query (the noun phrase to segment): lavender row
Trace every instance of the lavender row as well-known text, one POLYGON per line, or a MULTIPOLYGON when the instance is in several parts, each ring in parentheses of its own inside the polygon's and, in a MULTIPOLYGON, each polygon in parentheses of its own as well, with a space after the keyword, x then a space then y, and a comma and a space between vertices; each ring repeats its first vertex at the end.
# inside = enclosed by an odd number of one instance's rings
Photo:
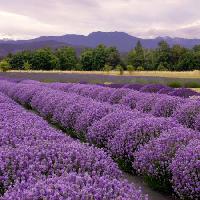
POLYGON ((70 93, 74 93, 78 94, 82 96, 89 97, 95 100, 100 102, 109 103, 113 105, 117 104, 126 106, 134 110, 135 109, 145 113, 149 113, 157 117, 171 117, 174 113, 186 100, 182 98, 169 96, 162 94, 156 94, 144 93, 124 88, 122 89, 117 89, 104 87, 96 85, 79 84, 65 83, 49 83, 51 84, 36 83, 42 85, 49 87, 53 89, 59 90, 70 93))
MULTIPOLYGON (((174 97, 163 94, 156 94, 144 93, 124 88, 122 89, 109 88, 96 85, 81 84, 65 83, 54 83, 46 84, 35 81, 27 80, 21 82, 26 83, 31 83, 45 86, 49 87, 53 89, 59 90, 70 93, 75 93, 82 96, 89 97, 97 101, 109 103, 113 105, 117 104, 126 106, 132 109, 136 109, 142 112, 151 114, 157 117, 173 117, 178 120, 178 122, 189 128, 197 128, 187 123, 194 123, 195 123, 195 119, 191 122, 187 122, 187 118, 180 119, 180 116, 183 116, 186 112, 184 108, 191 104, 196 104, 198 105, 194 108, 199 107, 199 101, 197 100, 184 99, 179 97, 174 97)), ((198 111, 198 108, 196 113, 200 113, 198 111)))
POLYGON ((124 89, 102 88, 101 86, 80 84, 75 84, 67 83, 69 84, 57 83, 53 83, 45 85, 54 89, 58 89, 67 92, 72 92, 86 97, 90 97, 97 101, 109 103, 113 105, 117 104, 126 106, 132 109, 136 109, 141 112, 148 113, 156 117, 173 117, 177 122, 181 124, 185 127, 194 129, 200 131, 199 120, 200 122, 200 101, 193 99, 185 99, 178 97, 174 97, 166 95, 160 94, 153 94, 143 93, 135 91, 134 92, 128 89, 124 89))
MULTIPOLYGON (((67 129, 71 128, 75 130, 78 137, 83 138, 94 144, 105 148, 110 151, 115 159, 127 163, 132 166, 138 172, 156 181, 162 186, 173 187, 173 190, 181 197, 187 197, 193 199, 199 196, 199 165, 194 161, 194 165, 190 167, 190 174, 195 177, 196 182, 188 183, 190 177, 182 171, 180 176, 185 177, 185 183, 181 179, 176 178, 176 174, 172 167, 172 163, 178 162, 179 157, 177 153, 180 149, 184 149, 189 144, 191 140, 199 139, 199 132, 192 131, 181 126, 172 118, 156 118, 138 111, 133 111, 127 110, 121 107, 114 107, 109 104, 96 102, 90 98, 83 97, 73 93, 66 93, 56 90, 51 90, 37 84, 30 85, 20 84, 17 86, 13 86, 6 90, 14 99, 22 103, 27 103, 43 115, 55 121, 67 129)), ((194 156, 198 158, 198 150, 194 156)))
POLYGON ((1 127, 0 132, 0 176, 1 194, 5 194, 0 199, 57 199, 63 199, 67 198, 74 199, 103 199, 134 199, 148 199, 142 195, 141 190, 136 190, 134 186, 129 184, 125 181, 119 180, 121 173, 110 157, 103 151, 96 148, 85 145, 73 140, 62 133, 50 127, 47 122, 40 117, 32 113, 28 112, 4 95, 0 93, 0 123, 1 127))
POLYGON ((199 96, 199 93, 196 92, 190 89, 186 88, 180 88, 176 89, 166 86, 158 84, 148 84, 144 85, 140 84, 112 84, 108 85, 104 85, 104 86, 114 88, 127 88, 135 90, 142 92, 153 93, 167 94, 172 96, 176 96, 186 98, 188 98, 192 96, 199 96))

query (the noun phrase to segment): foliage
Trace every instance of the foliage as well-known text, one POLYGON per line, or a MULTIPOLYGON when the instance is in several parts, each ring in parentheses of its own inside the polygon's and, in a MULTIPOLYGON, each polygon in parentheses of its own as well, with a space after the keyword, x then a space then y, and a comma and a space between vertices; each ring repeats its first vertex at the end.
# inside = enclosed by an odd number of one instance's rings
POLYGON ((73 47, 64 46, 54 51, 49 48, 44 48, 32 51, 26 51, 18 52, 15 54, 9 54, 7 58, 12 69, 17 69, 21 70, 24 69, 24 63, 28 62, 33 70, 50 70, 54 69, 61 70, 88 70, 86 71, 99 70, 97 71, 105 70, 105 65, 110 65, 114 70, 119 65, 120 65, 127 69, 131 75, 133 69, 129 67, 133 65, 135 69, 140 71, 142 70, 177 71, 181 71, 200 70, 200 45, 196 45, 191 49, 187 49, 180 45, 173 45, 172 47, 165 41, 161 40, 158 44, 157 48, 152 49, 148 49, 144 48, 139 40, 130 52, 120 53, 116 47, 106 47, 105 45, 101 44, 94 48, 85 48, 82 52, 78 54, 73 47))
POLYGON ((61 70, 70 70, 74 68, 76 66, 77 62, 76 52, 75 52, 74 48, 70 47, 62 47, 64 48, 57 49, 55 53, 56 57, 57 56, 59 64, 58 67, 61 70))
POLYGON ((42 49, 36 50, 36 53, 35 51, 31 59, 32 70, 33 69, 37 70, 41 69, 46 70, 51 70, 55 68, 57 68, 58 64, 58 61, 56 57, 53 53, 51 49, 49 48, 46 48, 42 49))
MULTIPOLYGON (((105 86, 76 83, 45 83, 31 80, 15 81, 0 80, 0 113, 2 130, 0 130, 0 166, 1 170, 0 191, 8 200, 16 197, 20 199, 32 198, 38 195, 48 199, 49 195, 59 199, 60 195, 70 192, 74 195, 79 195, 78 189, 83 188, 88 195, 87 187, 94 194, 99 194, 97 199, 101 199, 102 195, 109 195, 107 199, 138 199, 134 196, 129 197, 126 193, 135 194, 127 184, 122 184, 121 173, 112 158, 116 159, 123 168, 135 170, 149 182, 154 188, 172 193, 183 199, 199 199, 199 171, 200 145, 199 141, 200 119, 200 101, 187 98, 175 97, 156 93, 163 89, 161 85, 147 85, 137 91, 133 87, 123 88, 124 84, 113 84, 105 86), (57 128, 61 128, 66 133, 90 143, 84 144, 65 135, 60 131, 49 126, 48 122, 55 124, 57 128), (33 112, 27 112, 16 103, 27 105, 43 117, 38 116, 33 112), (92 145, 103 147, 99 149, 92 145), (68 181, 71 187, 67 187, 68 181), (86 182, 88 187, 84 186, 86 182), (155 93, 147 93, 152 91, 155 93), (42 117, 48 120, 47 122, 42 117)), ((178 96, 180 91, 184 94, 190 94, 190 90, 178 89, 172 89, 178 96)), ((84 193, 80 193, 83 197, 84 193)))
POLYGON ((108 74, 112 69, 112 66, 108 65, 107 63, 104 67, 104 72, 105 70, 108 74))
POLYGON ((168 71, 168 70, 161 62, 158 66, 157 70, 160 71, 168 71))
POLYGON ((6 60, 2 60, 0 63, 0 70, 4 72, 8 71, 10 68, 9 62, 6 60))
POLYGON ((106 49, 107 58, 106 59, 106 63, 111 66, 114 67, 119 64, 120 64, 121 61, 119 52, 116 47, 110 47, 106 49))
POLYGON ((31 69, 31 65, 27 60, 25 63, 24 61, 23 68, 28 71, 29 70, 31 69))
POLYGON ((132 71, 133 72, 135 68, 134 69, 133 65, 127 65, 127 69, 130 75, 131 73, 132 75, 132 71))
POLYGON ((83 70, 87 70, 88 71, 93 70, 93 50, 91 49, 87 49, 81 54, 80 58, 80 62, 82 66, 83 70))
POLYGON ((142 66, 138 66, 140 67, 137 67, 137 71, 144 71, 144 68, 142 66))
POLYGON ((116 68, 117 71, 119 71, 120 75, 123 75, 124 71, 123 67, 121 65, 117 65, 116 68))
POLYGON ((168 83, 168 86, 174 88, 178 88, 182 87, 182 84, 178 81, 175 81, 168 83))

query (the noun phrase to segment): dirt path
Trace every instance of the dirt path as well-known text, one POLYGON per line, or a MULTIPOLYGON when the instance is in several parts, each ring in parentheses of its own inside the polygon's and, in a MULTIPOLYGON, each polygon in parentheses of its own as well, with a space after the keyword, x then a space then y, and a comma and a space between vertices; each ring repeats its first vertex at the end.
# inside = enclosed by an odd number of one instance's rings
POLYGON ((131 174, 124 173, 124 177, 130 182, 137 186, 137 187, 141 187, 141 188, 143 192, 143 193, 148 194, 149 198, 149 200, 173 200, 174 198, 170 196, 168 196, 166 195, 153 190, 145 183, 144 182, 140 177, 129 175, 131 174))

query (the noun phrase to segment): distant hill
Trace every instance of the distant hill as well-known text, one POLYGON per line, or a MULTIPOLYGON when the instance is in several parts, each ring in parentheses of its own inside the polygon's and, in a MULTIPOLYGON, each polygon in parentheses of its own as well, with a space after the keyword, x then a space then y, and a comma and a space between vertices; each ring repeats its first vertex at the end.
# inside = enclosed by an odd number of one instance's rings
POLYGON ((0 57, 4 57, 10 53, 15 53, 26 50, 35 50, 41 48, 50 47, 48 48, 54 49, 66 46, 73 46, 75 49, 78 55, 86 48, 81 46, 72 45, 65 43, 60 42, 51 40, 39 41, 34 40, 20 41, 1 41, 0 39, 0 57))
POLYGON ((171 46, 175 44, 179 44, 185 47, 190 48, 197 44, 200 44, 200 39, 191 39, 179 38, 163 37, 159 37, 152 39, 144 39, 132 36, 126 33, 122 32, 93 32, 87 36, 81 35, 69 34, 61 36, 42 36, 34 39, 26 40, 19 40, 15 41, 11 40, 0 40, 0 57, 4 56, 11 52, 13 53, 24 50, 32 50, 44 47, 49 47, 54 49, 60 47, 67 45, 69 46, 73 46, 79 54, 83 49, 85 47, 89 47, 93 48, 100 44, 104 44, 107 46, 116 46, 120 52, 127 52, 134 48, 138 40, 140 40, 142 44, 145 48, 156 48, 159 41, 164 40, 168 42, 171 46))

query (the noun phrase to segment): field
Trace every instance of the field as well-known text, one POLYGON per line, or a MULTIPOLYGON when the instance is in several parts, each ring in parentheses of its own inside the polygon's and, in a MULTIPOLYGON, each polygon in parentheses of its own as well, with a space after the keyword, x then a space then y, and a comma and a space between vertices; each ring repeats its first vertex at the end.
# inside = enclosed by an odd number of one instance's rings
MULTIPOLYGON (((130 76, 90 75, 86 73, 87 82, 93 82, 103 76, 103 82, 109 82, 117 84, 99 84, 73 83, 69 82, 80 82, 80 74, 75 73, 74 77, 67 73, 57 74, 51 73, 47 74, 30 72, 31 77, 36 81, 23 78, 29 73, 20 73, 13 79, 1 78, 0 83, 0 120, 1 124, 0 155, 0 194, 4 200, 19 199, 64 199, 69 198, 73 199, 118 200, 124 199, 129 200, 164 200, 173 199, 195 200, 200 198, 200 162, 200 102, 199 93, 189 89, 183 88, 176 89, 160 84, 137 84, 132 81, 124 85, 126 79, 134 79, 130 76), (62 81, 66 83, 46 81, 42 82, 36 80, 43 80, 43 77, 56 81, 62 81), (115 82, 115 77, 124 81, 115 82), (111 82, 106 79, 113 77, 111 82), (142 186, 142 190, 137 187, 142 186)), ((13 77, 17 72, 8 72, 5 77, 13 77)))
POLYGON ((15 71, 10 71, 6 73, 0 72, 0 76, 11 78, 31 79, 46 82, 73 82, 77 83, 81 82, 96 83, 135 83, 145 84, 154 83, 158 84, 169 85, 173 87, 200 88, 200 71, 179 72, 145 71, 134 71, 131 75, 127 72, 124 72, 124 75, 119 75, 119 72, 113 71, 109 72, 109 73, 97 71, 87 72, 89 71, 19 71, 15 71))
MULTIPOLYGON (((164 77, 183 78, 200 78, 200 72, 199 70, 196 70, 192 71, 175 71, 177 72, 169 71, 135 71, 131 72, 125 71, 123 73, 124 76, 141 76, 160 77, 164 77)), ((106 75, 114 75, 119 76, 119 72, 117 71, 111 71, 107 72, 103 71, 62 71, 56 70, 52 71, 34 70, 30 70, 29 73, 48 73, 46 72, 55 73, 64 73, 69 74, 73 73, 78 74, 87 74, 106 75)), ((25 72, 27 71, 19 70, 10 70, 10 72, 25 72)))

